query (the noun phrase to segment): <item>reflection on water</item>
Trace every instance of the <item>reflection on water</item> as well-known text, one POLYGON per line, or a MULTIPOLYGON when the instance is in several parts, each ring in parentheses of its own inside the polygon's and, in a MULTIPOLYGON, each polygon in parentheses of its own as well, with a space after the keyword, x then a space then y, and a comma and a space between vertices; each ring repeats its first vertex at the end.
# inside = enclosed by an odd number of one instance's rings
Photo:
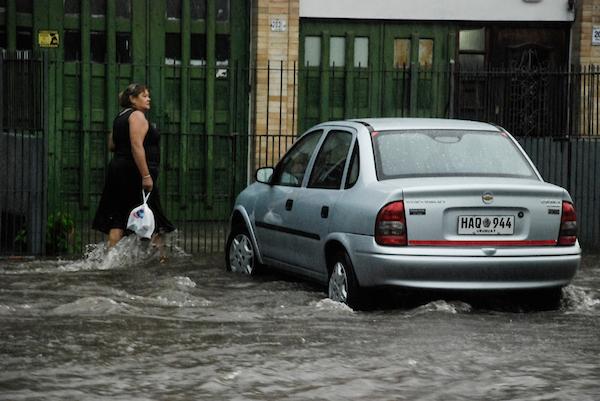
POLYGON ((486 309, 476 304, 450 298, 433 299, 411 307, 386 306, 370 311, 356 311, 326 298, 322 288, 276 275, 253 279, 225 272, 221 256, 195 259, 174 248, 167 263, 160 265, 155 248, 128 237, 107 254, 102 245, 92 246, 82 260, 0 261, 0 400, 58 399, 185 400, 339 399, 369 400, 596 400, 600 398, 600 267, 595 256, 588 256, 574 283, 565 289, 560 310, 523 312, 517 310, 486 309))

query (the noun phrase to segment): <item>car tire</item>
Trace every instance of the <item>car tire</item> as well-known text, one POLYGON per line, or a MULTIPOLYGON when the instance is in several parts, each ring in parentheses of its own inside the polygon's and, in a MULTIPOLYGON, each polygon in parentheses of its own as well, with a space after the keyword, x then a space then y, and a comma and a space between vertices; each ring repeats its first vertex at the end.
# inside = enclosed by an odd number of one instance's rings
POLYGON ((226 245, 226 267, 228 271, 236 272, 253 276, 261 269, 256 255, 257 253, 248 231, 245 225, 238 225, 233 226, 228 238, 226 245))
POLYGON ((554 310, 560 308, 562 301, 563 292, 562 291, 562 287, 556 287, 552 288, 544 289, 538 291, 536 295, 537 303, 533 304, 536 309, 547 310, 554 310))
POLYGON ((352 264, 349 257, 345 251, 338 251, 332 260, 328 284, 328 295, 331 300, 343 303, 354 309, 359 308, 361 304, 360 289, 354 271, 352 264))
POLYGON ((562 303, 562 287, 553 287, 551 288, 546 288, 530 290, 520 290, 515 294, 509 295, 512 293, 508 292, 509 296, 507 300, 510 304, 516 304, 521 310, 530 311, 543 311, 556 310, 560 308, 562 303))

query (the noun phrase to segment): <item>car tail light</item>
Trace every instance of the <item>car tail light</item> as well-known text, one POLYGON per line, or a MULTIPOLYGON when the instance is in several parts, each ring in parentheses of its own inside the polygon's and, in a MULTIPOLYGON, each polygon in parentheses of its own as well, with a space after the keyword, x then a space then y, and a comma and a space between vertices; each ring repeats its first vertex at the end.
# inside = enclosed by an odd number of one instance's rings
POLYGON ((576 214, 575 209, 572 203, 563 200, 562 206, 562 210, 561 223, 558 241, 558 245, 563 246, 569 246, 574 245, 577 239, 577 227, 576 214))
POLYGON ((378 245, 397 246, 407 246, 407 238, 406 221, 403 201, 397 201, 385 205, 379 212, 377 216, 375 228, 375 239, 378 245))

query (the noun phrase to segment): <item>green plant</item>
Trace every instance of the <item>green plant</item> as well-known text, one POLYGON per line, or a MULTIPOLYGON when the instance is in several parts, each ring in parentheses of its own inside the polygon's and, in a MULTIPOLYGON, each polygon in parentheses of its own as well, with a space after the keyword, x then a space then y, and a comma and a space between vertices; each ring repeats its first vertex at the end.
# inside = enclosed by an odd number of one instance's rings
POLYGON ((75 225, 74 221, 68 213, 62 212, 55 212, 48 215, 46 230, 46 254, 51 255, 55 255, 67 252, 69 251, 71 241, 74 233, 75 225))
POLYGON ((27 241, 28 237, 27 230, 26 228, 21 228, 17 233, 13 241, 15 250, 18 251, 23 251, 27 249, 27 241))

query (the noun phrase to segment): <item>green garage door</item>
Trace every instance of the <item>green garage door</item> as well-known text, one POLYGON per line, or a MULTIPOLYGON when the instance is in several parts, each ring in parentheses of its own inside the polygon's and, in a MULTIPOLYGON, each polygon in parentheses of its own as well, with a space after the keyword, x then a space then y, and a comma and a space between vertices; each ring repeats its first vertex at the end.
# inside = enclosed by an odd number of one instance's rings
POLYGON ((454 52, 454 27, 446 25, 431 25, 396 22, 341 22, 310 20, 302 20, 300 41, 299 120, 300 132, 318 122, 340 118, 408 116, 437 117, 446 115, 449 83, 448 66, 454 52))

